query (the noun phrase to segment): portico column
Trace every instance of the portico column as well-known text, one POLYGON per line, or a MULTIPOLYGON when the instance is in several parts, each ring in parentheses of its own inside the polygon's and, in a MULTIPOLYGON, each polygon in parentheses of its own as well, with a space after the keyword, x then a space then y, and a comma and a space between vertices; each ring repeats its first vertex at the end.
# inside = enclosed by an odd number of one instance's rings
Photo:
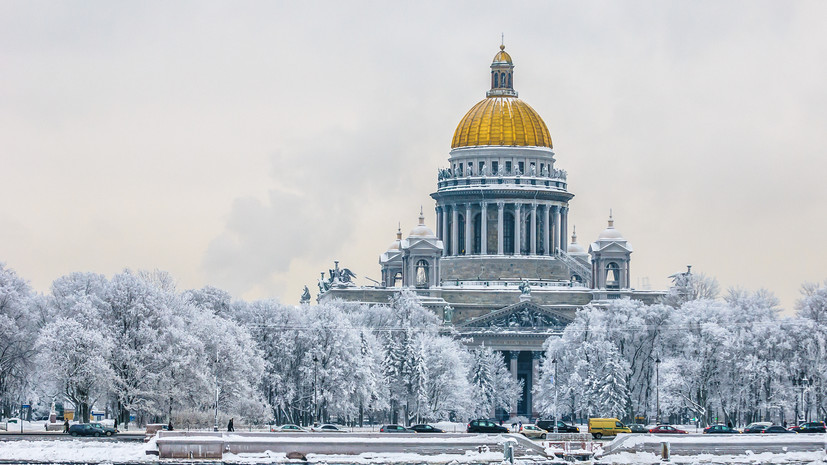
POLYGON ((568 208, 563 206, 561 216, 561 248, 563 251, 567 251, 567 216, 568 208))
POLYGON ((515 221, 514 233, 515 237, 514 238, 514 254, 517 255, 521 254, 521 203, 515 203, 515 212, 514 223, 515 221))
POLYGON ((488 240, 487 235, 487 203, 482 201, 481 206, 481 230, 480 237, 481 243, 480 252, 483 256, 487 254, 487 244, 488 240))
POLYGON ((556 252, 556 249, 560 247, 561 242, 560 241, 560 210, 559 206, 553 206, 554 222, 554 252, 556 252))
POLYGON ((450 255, 458 255, 459 252, 458 247, 458 211, 456 205, 452 205, 452 224, 451 251, 450 255))
POLYGON ((551 244, 549 243, 550 237, 550 206, 545 204, 544 213, 544 226, 545 224, 544 233, 544 249, 545 255, 553 255, 551 244))
POLYGON ((441 207, 437 206, 435 209, 436 219, 436 226, 437 238, 441 240, 442 238, 442 218, 441 213, 442 215, 441 207))
MULTIPOLYGON (((510 370, 513 378, 515 382, 518 382, 518 363, 519 351, 509 351, 508 354, 510 358, 510 370)), ((510 417, 517 417, 517 400, 515 399, 511 406, 510 417)))
POLYGON ((536 245, 537 239, 536 235, 537 227, 537 204, 533 202, 531 212, 531 219, 530 242, 530 255, 536 255, 536 245))
POLYGON ((471 255, 473 252, 473 238, 471 233, 472 229, 472 215, 471 204, 467 202, 466 206, 465 225, 465 255, 471 255))
MULTIPOLYGON (((529 392, 533 393, 539 384, 540 380, 539 370, 540 366, 540 362, 543 356, 543 351, 532 351, 532 388, 529 392)), ((539 417, 539 403, 533 395, 531 397, 531 413, 533 417, 539 417)))
POLYGON ((497 255, 503 255, 504 251, 504 231, 503 227, 504 215, 504 201, 497 201, 498 213, 498 226, 497 228, 498 244, 497 255))
POLYGON ((448 241, 448 233, 447 235, 448 227, 448 223, 447 206, 444 206, 442 213, 442 236, 441 238, 443 242, 443 256, 446 256, 450 254, 450 245, 448 241))

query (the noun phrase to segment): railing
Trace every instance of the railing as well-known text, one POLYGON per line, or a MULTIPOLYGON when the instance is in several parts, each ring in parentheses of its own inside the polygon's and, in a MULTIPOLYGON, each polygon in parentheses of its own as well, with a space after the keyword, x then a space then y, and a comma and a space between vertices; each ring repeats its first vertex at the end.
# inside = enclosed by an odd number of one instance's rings
MULTIPOLYGON (((441 283, 441 288, 452 287, 459 287, 469 289, 499 289, 497 290, 512 288, 516 291, 522 283, 522 281, 500 281, 496 280, 484 281, 476 280, 472 281, 460 280, 446 280, 441 283)), ((569 281, 528 281, 531 290, 547 288, 587 288, 588 283, 581 283, 569 281)))
POLYGON ((559 258, 569 269, 582 278, 585 283, 592 283, 592 273, 590 268, 573 258, 566 252, 558 248, 555 253, 555 256, 559 258))
POLYGON ((496 187, 500 185, 513 185, 543 187, 565 190, 567 185, 565 178, 557 178, 549 177, 524 175, 518 176, 513 175, 501 176, 465 176, 445 178, 438 181, 438 189, 456 188, 460 188, 468 186, 489 186, 496 187))

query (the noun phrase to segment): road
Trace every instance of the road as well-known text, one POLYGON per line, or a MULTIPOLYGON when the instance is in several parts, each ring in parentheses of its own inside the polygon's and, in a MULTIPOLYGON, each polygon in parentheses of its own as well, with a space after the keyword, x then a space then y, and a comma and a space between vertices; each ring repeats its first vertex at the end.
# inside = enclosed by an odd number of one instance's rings
POLYGON ((25 431, 25 433, 0 431, 0 441, 18 441, 23 440, 32 441, 55 440, 83 440, 113 442, 136 441, 143 441, 145 434, 143 430, 137 431, 126 431, 110 437, 73 437, 67 434, 60 432, 41 432, 25 431))
POLYGON ((669 442, 671 454, 676 455, 691 455, 704 454, 727 455, 742 455, 750 452, 756 454, 766 452, 779 454, 789 452, 811 452, 827 450, 827 435, 821 434, 775 435, 644 435, 635 435, 621 436, 616 440, 604 446, 604 453, 609 454, 620 452, 649 452, 657 454, 661 453, 661 442, 669 442))

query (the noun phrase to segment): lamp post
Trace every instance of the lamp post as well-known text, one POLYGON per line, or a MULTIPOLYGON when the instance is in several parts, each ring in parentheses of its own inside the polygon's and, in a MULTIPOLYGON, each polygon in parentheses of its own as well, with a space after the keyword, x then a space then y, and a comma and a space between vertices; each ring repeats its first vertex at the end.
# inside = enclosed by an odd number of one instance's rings
POLYGON ((214 416, 214 432, 217 432, 218 430, 217 416, 218 412, 219 390, 219 388, 217 380, 217 376, 214 376, 214 381, 216 388, 215 393, 214 416))
POLYGON ((656 368, 656 425, 660 425, 660 420, 659 413, 660 415, 659 402, 659 365, 661 361, 657 355, 655 360, 656 368))
POLYGON ((558 364, 556 357, 552 359, 552 363, 554 366, 554 433, 558 433, 558 399, 558 369, 558 364))
POLYGON ((317 365, 318 359, 316 353, 313 356, 314 367, 313 390, 314 391, 313 396, 313 412, 311 416, 311 422, 315 425, 316 418, 317 412, 317 365))

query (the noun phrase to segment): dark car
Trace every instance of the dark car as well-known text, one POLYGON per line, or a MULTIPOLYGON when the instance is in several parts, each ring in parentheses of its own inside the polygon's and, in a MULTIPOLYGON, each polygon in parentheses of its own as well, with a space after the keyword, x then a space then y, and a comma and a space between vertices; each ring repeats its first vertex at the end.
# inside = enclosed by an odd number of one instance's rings
POLYGON ((97 437, 115 434, 110 432, 108 434, 103 428, 97 427, 92 424, 76 424, 70 426, 69 431, 70 436, 93 436, 97 437))
POLYGON ((506 427, 498 425, 492 421, 488 420, 472 420, 467 426, 467 433, 507 433, 510 431, 506 427))
POLYGON ((415 432, 411 429, 405 428, 404 426, 393 424, 385 425, 380 428, 380 432, 391 433, 410 433, 415 432))
POLYGON ((703 434, 740 434, 740 431, 734 428, 728 426, 719 424, 709 426, 703 430, 703 434))
POLYGON ((645 425, 641 424, 631 424, 627 426, 631 431, 631 433, 648 433, 648 429, 645 425))
POLYGON ((649 430, 650 433, 655 434, 688 434, 688 432, 674 427, 670 425, 659 425, 649 430))
POLYGON ((409 428, 418 433, 445 433, 445 431, 427 424, 417 424, 419 425, 414 425, 409 428))
POLYGON ((799 433, 823 433, 827 432, 827 428, 825 428, 825 422, 810 422, 802 424, 802 425, 790 428, 793 431, 799 433))
MULTIPOLYGON (((578 433, 579 429, 575 426, 567 424, 560 420, 556 422, 559 433, 578 433)), ((550 433, 554 432, 555 420, 537 420, 535 424, 538 427, 550 433)))
POLYGON ((785 433, 789 433, 796 434, 796 431, 792 431, 781 426, 777 425, 773 425, 764 429, 761 433, 770 434, 785 433))
POLYGON ((773 425, 771 422, 755 422, 750 424, 743 429, 743 433, 749 434, 752 433, 761 433, 765 429, 773 425))

